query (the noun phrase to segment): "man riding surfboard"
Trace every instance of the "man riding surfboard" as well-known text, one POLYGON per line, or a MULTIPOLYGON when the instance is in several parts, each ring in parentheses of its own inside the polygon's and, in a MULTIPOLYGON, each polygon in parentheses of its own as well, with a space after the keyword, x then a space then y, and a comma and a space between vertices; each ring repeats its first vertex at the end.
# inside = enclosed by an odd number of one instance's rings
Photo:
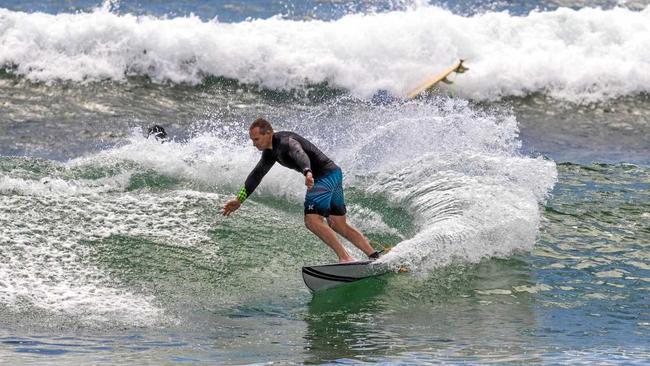
POLYGON ((337 255, 341 263, 354 261, 338 239, 336 233, 347 239, 372 259, 378 258, 381 253, 374 250, 365 236, 355 228, 347 223, 342 181, 342 171, 337 165, 308 140, 298 134, 286 131, 274 132, 270 123, 263 118, 259 118, 250 125, 249 135, 255 147, 262 152, 262 157, 255 167, 248 176, 244 185, 235 198, 226 202, 223 208, 223 215, 228 216, 240 207, 243 202, 250 196, 273 165, 277 162, 286 167, 298 171, 304 175, 307 188, 304 205, 304 221, 307 228, 329 246, 337 255))

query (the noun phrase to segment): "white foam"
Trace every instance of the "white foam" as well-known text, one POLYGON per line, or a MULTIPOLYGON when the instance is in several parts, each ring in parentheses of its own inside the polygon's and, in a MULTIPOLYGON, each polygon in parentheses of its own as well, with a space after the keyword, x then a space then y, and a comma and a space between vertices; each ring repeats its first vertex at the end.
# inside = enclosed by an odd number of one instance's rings
MULTIPOLYGON (((411 268, 412 272, 421 273, 455 262, 476 262, 488 257, 507 257, 518 251, 528 251, 534 245, 540 218, 538 205, 544 198, 556 179, 555 165, 551 162, 536 159, 502 156, 465 156, 461 154, 456 160, 479 162, 484 166, 483 170, 474 169, 471 173, 447 170, 444 163, 436 167, 424 177, 418 170, 423 166, 431 167, 430 163, 419 160, 399 170, 383 172, 379 179, 367 188, 374 193, 381 192, 397 204, 408 207, 408 211, 413 213, 419 230, 416 236, 397 245, 383 260, 411 268), (507 178, 502 174, 502 170, 510 169, 507 178)), ((434 158, 426 155, 425 160, 434 158)))
POLYGON ((3 176, 0 177, 0 193, 9 194, 11 193, 25 195, 50 196, 99 194, 115 191, 123 191, 128 185, 131 177, 131 173, 123 173, 118 175, 100 179, 93 180, 89 179, 67 180, 57 177, 48 177, 37 180, 26 179, 3 176))
POLYGON ((369 232, 377 234, 387 234, 396 236, 404 239, 404 236, 396 229, 390 226, 385 222, 380 214, 368 208, 355 204, 347 205, 347 217, 352 225, 363 232, 369 232))
MULTIPOLYGON (((143 326, 165 321, 164 312, 154 297, 134 292, 122 286, 95 263, 90 246, 83 242, 94 242, 116 235, 144 238, 154 242, 169 243, 201 250, 201 243, 210 241, 207 234, 211 226, 200 213, 202 205, 214 205, 220 196, 189 191, 175 191, 170 195, 134 194, 110 191, 92 192, 70 188, 69 184, 62 184, 64 190, 52 191, 37 188, 42 182, 31 183, 5 177, 0 183, 0 225, 3 229, 0 236, 0 256, 5 259, 0 263, 0 303, 6 306, 20 308, 28 305, 50 312, 79 317, 83 323, 105 322, 143 326), (11 191, 5 191, 7 182, 12 187, 11 191)), ((205 254, 206 258, 214 257, 213 246, 205 254)))
POLYGON ((292 21, 277 17, 234 23, 203 21, 197 17, 162 18, 112 14, 105 8, 89 13, 63 14, 23 13, 0 9, 0 64, 15 66, 15 72, 31 80, 50 81, 62 79, 76 81, 112 79, 123 81, 126 75, 145 74, 158 81, 200 83, 204 75, 218 75, 271 88, 294 88, 309 83, 329 82, 332 86, 348 89, 357 96, 368 97, 381 88, 402 96, 424 79, 436 74, 461 57, 466 59, 471 72, 458 77, 454 90, 461 95, 483 100, 540 91, 565 100, 590 101, 650 91, 650 74, 645 71, 650 65, 650 7, 637 11, 620 8, 608 10, 585 8, 578 10, 563 8, 547 12, 535 12, 522 16, 491 12, 465 17, 434 6, 420 5, 406 10, 374 14, 351 14, 334 21, 292 21))
MULTIPOLYGON (((205 132, 192 137, 189 141, 181 142, 172 141, 161 144, 152 139, 146 139, 140 130, 134 129, 127 143, 92 155, 72 160, 69 166, 111 166, 125 162, 135 162, 140 168, 149 169, 162 174, 194 183, 200 188, 211 190, 217 188, 225 192, 236 192, 242 185, 248 174, 258 161, 260 154, 249 141, 243 142, 241 136, 248 136, 245 130, 232 132, 240 138, 234 138, 211 132, 205 132)), ((287 174, 276 164, 267 175, 256 191, 256 195, 282 197, 298 203, 304 196, 304 179, 299 173, 287 174)))

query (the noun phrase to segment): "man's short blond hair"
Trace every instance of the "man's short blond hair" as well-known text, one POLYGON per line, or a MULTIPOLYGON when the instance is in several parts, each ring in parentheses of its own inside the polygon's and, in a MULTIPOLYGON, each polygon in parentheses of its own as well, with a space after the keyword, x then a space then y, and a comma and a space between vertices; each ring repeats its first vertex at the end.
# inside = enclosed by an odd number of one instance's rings
POLYGON ((251 125, 249 129, 250 132, 251 130, 258 127, 261 134, 266 134, 270 132, 273 133, 273 129, 271 125, 268 121, 263 118, 257 118, 251 125))

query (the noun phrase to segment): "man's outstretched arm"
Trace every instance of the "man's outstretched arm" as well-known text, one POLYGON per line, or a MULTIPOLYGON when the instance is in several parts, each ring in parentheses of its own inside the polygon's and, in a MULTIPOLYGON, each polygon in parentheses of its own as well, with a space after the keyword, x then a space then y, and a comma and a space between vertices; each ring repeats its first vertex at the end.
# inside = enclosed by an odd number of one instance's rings
POLYGON ((239 191, 236 197, 226 202, 223 208, 223 215, 228 216, 240 207, 243 202, 250 196, 257 187, 263 178, 275 163, 275 161, 272 157, 270 152, 265 151, 262 155, 262 157, 255 167, 248 176, 243 187, 239 191))

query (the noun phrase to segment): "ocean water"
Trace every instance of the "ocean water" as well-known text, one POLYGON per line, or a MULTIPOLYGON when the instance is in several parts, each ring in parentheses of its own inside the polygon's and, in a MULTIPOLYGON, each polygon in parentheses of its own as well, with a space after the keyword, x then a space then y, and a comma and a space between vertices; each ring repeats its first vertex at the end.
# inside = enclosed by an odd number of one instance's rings
MULTIPOLYGON (((0 364, 87 364, 647 364, 650 354, 650 38, 650 6, 644 1, 342 1, 0 1, 0 364), (349 220, 372 240, 394 247, 381 261, 410 272, 389 274, 312 295, 301 281, 300 266, 336 261, 334 254, 303 227, 304 179, 297 173, 275 166, 252 197, 230 218, 219 214, 224 202, 233 197, 260 156, 246 136, 249 123, 260 115, 269 119, 277 130, 293 130, 312 140, 342 167, 349 220), (422 98, 403 100, 410 89, 462 57, 471 70, 422 98), (143 136, 152 124, 164 125, 172 139, 162 145, 143 136)), ((346 242, 354 257, 364 257, 346 242)))

